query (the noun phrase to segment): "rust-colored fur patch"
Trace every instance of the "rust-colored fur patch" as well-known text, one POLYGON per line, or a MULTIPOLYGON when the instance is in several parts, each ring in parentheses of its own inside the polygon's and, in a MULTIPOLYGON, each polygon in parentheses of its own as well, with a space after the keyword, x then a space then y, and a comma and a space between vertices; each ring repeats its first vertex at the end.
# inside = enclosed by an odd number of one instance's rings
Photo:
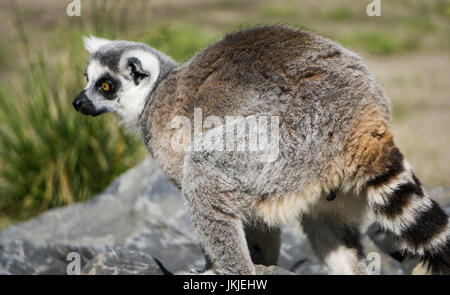
POLYGON ((397 174, 403 169, 402 164, 402 156, 398 149, 395 145, 391 131, 389 130, 388 121, 384 113, 374 107, 373 109, 364 113, 356 127, 354 132, 345 147, 344 157, 343 157, 346 169, 346 176, 351 177, 355 188, 359 191, 367 186, 370 181, 376 180, 376 184, 386 181, 397 174))

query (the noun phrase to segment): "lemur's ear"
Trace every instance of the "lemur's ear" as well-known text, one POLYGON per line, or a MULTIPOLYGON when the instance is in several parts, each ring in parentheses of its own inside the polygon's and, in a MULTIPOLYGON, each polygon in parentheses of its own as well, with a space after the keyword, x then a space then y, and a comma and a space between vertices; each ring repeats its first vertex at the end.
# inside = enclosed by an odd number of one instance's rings
POLYGON ((138 85, 142 79, 146 78, 146 77, 150 76, 150 72, 144 69, 144 68, 140 60, 136 57, 130 57, 126 59, 127 63, 127 67, 130 72, 131 77, 132 77, 135 84, 136 85, 138 85))
POLYGON ((160 72, 160 62, 157 56, 149 50, 138 48, 140 49, 133 49, 126 52, 122 55, 119 65, 120 71, 132 79, 135 85, 140 85, 138 84, 147 85, 149 82, 151 86, 156 81, 160 72))
POLYGON ((100 47, 107 44, 111 42, 111 41, 106 39, 94 37, 95 36, 90 35, 89 37, 85 36, 83 36, 83 41, 85 49, 91 54, 92 54, 97 51, 100 47))

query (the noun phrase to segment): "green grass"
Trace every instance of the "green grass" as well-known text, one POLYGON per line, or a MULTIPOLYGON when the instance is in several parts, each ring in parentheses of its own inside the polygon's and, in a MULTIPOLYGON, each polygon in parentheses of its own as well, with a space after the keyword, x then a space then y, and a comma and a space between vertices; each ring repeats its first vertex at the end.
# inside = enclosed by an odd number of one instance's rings
POLYGON ((202 48, 213 41, 214 37, 201 31, 194 26, 182 26, 162 24, 158 24, 149 31, 141 41, 163 52, 178 61, 184 61, 192 56, 202 48))
POLYGON ((0 72, 2 72, 5 68, 9 67, 10 59, 9 61, 10 52, 7 52, 8 48, 4 43, 4 41, 2 40, 0 40, 0 72))
POLYGON ((392 115, 393 120, 397 121, 398 122, 406 118, 409 112, 408 107, 403 103, 395 101, 393 101, 392 103, 391 101, 392 115))
POLYGON ((352 19, 354 16, 352 12, 348 9, 344 7, 339 7, 329 12, 326 16, 329 19, 335 21, 346 21, 352 19))
POLYGON ((450 2, 447 0, 438 0, 435 7, 437 13, 438 13, 446 17, 450 17, 450 2))
POLYGON ((290 6, 272 3, 273 4, 267 4, 263 6, 262 6, 260 11, 263 17, 277 17, 290 18, 297 15, 298 13, 298 8, 294 6, 294 7, 290 6))
POLYGON ((371 54, 380 55, 396 54, 409 52, 418 49, 420 45, 418 39, 405 37, 401 38, 396 37, 390 34, 382 32, 359 32, 357 33, 349 34, 338 38, 340 43, 344 46, 357 49, 362 49, 371 54))

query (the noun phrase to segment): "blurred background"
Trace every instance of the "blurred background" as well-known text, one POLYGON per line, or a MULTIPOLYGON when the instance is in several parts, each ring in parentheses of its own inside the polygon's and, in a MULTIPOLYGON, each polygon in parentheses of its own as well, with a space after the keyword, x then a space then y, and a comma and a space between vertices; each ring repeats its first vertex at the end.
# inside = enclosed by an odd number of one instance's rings
POLYGON ((280 23, 310 30, 337 41, 360 54, 364 58, 391 100, 393 108, 393 129, 397 144, 412 164, 419 178, 428 186, 450 186, 450 21, 450 2, 443 0, 381 0, 381 16, 369 17, 366 13, 367 0, 265 0, 182 0, 80 1, 80 16, 67 16, 66 6, 73 1, 55 0, 4 1, 0 2, 0 107, 0 229, 12 223, 35 216, 51 208, 85 200, 103 190, 114 178, 143 159, 146 153, 141 141, 128 135, 118 125, 113 115, 105 115, 94 119, 75 112, 70 104, 85 84, 83 73, 89 57, 83 47, 81 36, 91 34, 104 38, 133 40, 146 43, 182 62, 187 60, 203 47, 223 37, 225 33, 253 25, 280 23))

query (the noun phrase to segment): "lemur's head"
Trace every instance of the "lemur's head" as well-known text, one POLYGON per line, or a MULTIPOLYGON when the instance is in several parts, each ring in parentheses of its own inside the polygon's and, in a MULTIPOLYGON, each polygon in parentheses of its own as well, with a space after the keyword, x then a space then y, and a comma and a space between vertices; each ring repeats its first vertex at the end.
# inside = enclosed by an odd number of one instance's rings
POLYGON ((87 85, 74 100, 73 105, 76 110, 86 115, 96 116, 108 112, 117 113, 121 121, 133 129, 137 127, 139 117, 147 100, 155 87, 176 65, 170 58, 145 44, 126 41, 112 41, 91 36, 83 38, 85 48, 90 52, 91 58, 85 73, 87 85))

